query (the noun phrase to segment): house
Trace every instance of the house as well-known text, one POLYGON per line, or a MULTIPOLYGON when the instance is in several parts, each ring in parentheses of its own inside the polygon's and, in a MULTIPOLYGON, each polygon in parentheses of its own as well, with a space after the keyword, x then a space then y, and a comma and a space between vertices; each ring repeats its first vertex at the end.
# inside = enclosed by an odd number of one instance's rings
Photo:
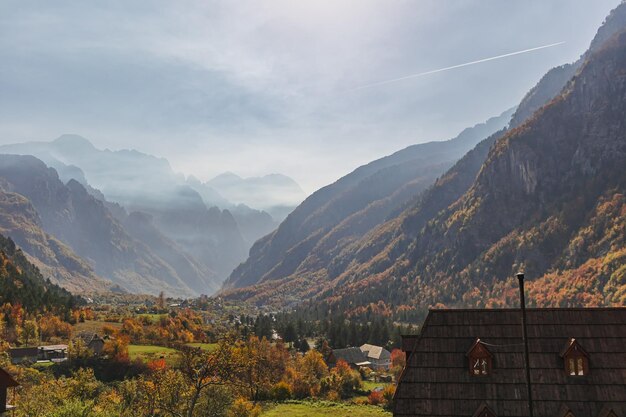
MULTIPOLYGON (((393 416, 447 416, 482 417, 529 416, 529 407, 520 309, 481 310, 430 310, 419 336, 403 337, 403 349, 407 354, 407 364, 399 380, 394 399, 393 416)), ((526 309, 527 319, 532 407, 534 417, 626 417, 626 308, 556 309, 526 309)))
POLYGON ((67 359, 67 355, 68 345, 51 345, 47 346, 14 348, 9 349, 9 354, 12 364, 33 363, 40 361, 62 361, 67 359))
POLYGON ((374 370, 389 370, 391 363, 391 356, 390 352, 382 347, 369 344, 364 344, 359 348, 366 355, 366 360, 371 363, 370 367, 374 370))
POLYGON ((10 359, 12 364, 31 363, 35 363, 39 358, 39 347, 21 347, 19 348, 10 348, 9 353, 10 359))
POLYGON ((88 332, 80 332, 76 337, 76 339, 80 339, 85 347, 92 351, 97 355, 102 354, 105 344, 105 340, 96 333, 88 332))
POLYGON ((342 349, 334 349, 326 360, 327 363, 331 366, 335 366, 339 360, 343 360, 353 367, 356 368, 363 366, 367 366, 374 370, 389 370, 391 363, 391 353, 382 347, 369 344, 365 344, 360 347, 350 347, 342 349))
POLYGON ((8 389, 15 387, 19 385, 8 372, 7 373, 4 369, 0 368, 0 415, 13 408, 13 407, 7 404, 7 397, 8 389))
POLYGON ((354 368, 365 366, 369 367, 372 363, 368 361, 366 356, 360 348, 356 347, 347 347, 349 348, 338 349, 334 349, 330 354, 326 360, 329 366, 334 367, 341 360, 345 361, 349 365, 354 368))
POLYGON ((38 349, 38 361, 48 361, 59 362, 63 361, 67 359, 68 345, 51 345, 47 346, 40 346, 38 349))

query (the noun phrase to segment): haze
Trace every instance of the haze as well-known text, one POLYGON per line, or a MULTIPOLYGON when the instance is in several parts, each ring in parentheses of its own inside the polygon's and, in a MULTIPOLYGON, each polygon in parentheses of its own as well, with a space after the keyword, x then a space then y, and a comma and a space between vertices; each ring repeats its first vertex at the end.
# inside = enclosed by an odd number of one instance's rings
POLYGON ((492 117, 516 104, 548 69, 578 58, 609 11, 619 3, 615 0, 577 1, 381 1, 153 1, 42 1, 4 0, 0 6, 0 143, 52 139, 64 133, 79 133, 101 148, 133 148, 167 158, 177 171, 206 180, 226 170, 248 177, 280 172, 295 179, 309 193, 363 164, 414 143, 451 138, 464 128, 492 117), (564 45, 426 76, 362 89, 356 87, 562 41, 564 45))

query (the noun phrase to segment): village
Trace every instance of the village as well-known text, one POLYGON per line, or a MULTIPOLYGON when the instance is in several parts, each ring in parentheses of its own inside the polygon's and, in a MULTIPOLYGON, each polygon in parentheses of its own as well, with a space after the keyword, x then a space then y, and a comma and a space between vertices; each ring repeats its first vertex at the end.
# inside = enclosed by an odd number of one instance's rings
MULTIPOLYGON (((203 388, 240 386, 238 405, 244 415, 277 415, 287 409, 312 407, 307 401, 322 401, 330 415, 339 407, 366 415, 385 415, 390 409, 394 416, 467 415, 497 417, 499 409, 516 416, 532 415, 566 417, 586 416, 617 417, 623 415, 626 398, 626 308, 467 309, 431 310, 418 334, 403 335, 401 349, 391 350, 372 344, 332 349, 327 340, 304 339, 308 348, 302 347, 291 326, 281 327, 273 315, 249 316, 245 306, 204 299, 200 302, 146 298, 112 305, 90 305, 74 313, 77 320, 70 331, 63 324, 57 329, 46 328, 44 319, 27 336, 23 328, 16 343, 27 346, 5 346, 0 377, 0 404, 13 416, 32 415, 32 393, 23 375, 34 372, 45 378, 86 379, 92 384, 101 384, 100 396, 108 383, 136 378, 155 381, 188 368, 204 373, 213 380, 203 388), (217 366, 209 371, 204 366, 214 361, 217 366), (157 340, 169 340, 166 344, 150 344, 157 340), (32 345, 44 339, 51 343, 32 345), (254 335, 269 331, 268 337, 254 335), (220 381, 226 371, 230 377, 220 381)), ((131 403, 124 407, 135 407, 133 413, 146 412, 147 403, 131 403)), ((152 410, 168 416, 164 404, 152 404, 152 410)), ((520 278, 520 296, 523 292, 523 274, 520 278)), ((96 404, 101 400, 97 395, 90 400, 96 404)), ((12 330, 5 327, 5 336, 10 335, 12 330)))
POLYGON ((434 0, 88 1, 3 0, 0 7, 0 417, 626 417, 626 0, 434 0))
MULTIPOLYGON (((387 415, 396 379, 404 365, 405 355, 397 348, 390 350, 382 346, 365 343, 355 347, 335 348, 319 334, 317 339, 311 331, 298 330, 283 316, 258 312, 246 306, 203 298, 196 300, 166 299, 162 297, 115 297, 86 304, 70 313, 71 325, 50 314, 26 320, 27 314, 17 311, 24 316, 21 326, 13 327, 5 324, 0 364, 3 369, 0 384, 5 396, 6 411, 10 411, 12 416, 32 415, 35 386, 30 386, 34 374, 38 380, 71 381, 85 370, 89 370, 91 383, 101 385, 99 392, 113 389, 121 381, 139 378, 149 380, 182 371, 185 366, 203 366, 203 361, 219 361, 224 369, 212 371, 222 374, 227 371, 241 380, 235 387, 231 387, 233 376, 217 382, 213 385, 225 388, 234 399, 240 398, 249 415, 279 413, 285 408, 309 408, 313 401, 326 406, 321 409, 331 412, 339 406, 375 415, 387 415), (25 381, 24 375, 32 375, 25 381)), ((5 323, 10 323, 14 308, 5 307, 5 323)), ((187 390, 189 386, 182 382, 178 389, 187 390)), ((147 404, 133 404, 142 410, 147 404)), ((95 404, 101 400, 96 397, 90 400, 95 404)), ((39 402, 37 408, 46 408, 39 402)), ((189 405, 180 407, 189 411, 189 405)))

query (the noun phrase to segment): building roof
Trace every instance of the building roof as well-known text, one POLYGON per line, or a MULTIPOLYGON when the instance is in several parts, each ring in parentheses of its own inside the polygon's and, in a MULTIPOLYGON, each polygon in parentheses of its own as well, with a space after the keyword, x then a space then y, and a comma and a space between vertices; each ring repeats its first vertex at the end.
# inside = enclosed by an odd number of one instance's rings
POLYGON ((95 340, 100 340, 104 341, 97 333, 89 332, 82 332, 78 334, 77 333, 76 338, 81 339, 84 343, 88 344, 95 340))
POLYGON ((1 368, 0 369, 0 387, 5 387, 5 388, 18 386, 19 384, 8 372, 1 368))
POLYGON ((38 347, 22 347, 18 348, 10 348, 9 350, 9 354, 11 358, 36 357, 38 354, 38 347))
POLYGON ((381 359, 386 359, 390 358, 390 352, 382 347, 374 345, 368 344, 363 344, 359 349, 369 358, 378 360, 381 359))
POLYGON ((54 345, 40 346, 39 349, 43 351, 63 351, 68 349, 68 345, 60 344, 58 345, 54 345))
POLYGON ((343 360, 349 364, 358 364, 364 362, 368 362, 365 354, 357 347, 348 347, 350 348, 338 349, 334 349, 332 352, 332 356, 336 362, 343 360))
MULTIPOLYGON (((400 378, 394 401, 394 416, 472 416, 485 404, 498 417, 528 415, 525 379, 520 309, 503 309, 499 310, 431 310, 418 337, 408 337, 403 340, 403 347, 409 354, 407 365, 400 378), (492 355, 493 366, 490 375, 475 377, 470 375, 466 354, 479 337, 492 355)), ((626 417, 626 308, 596 308, 592 309, 527 309, 527 316, 534 417, 558 417, 560 411, 567 408, 577 417, 594 417, 613 411, 617 416, 626 417), (560 355, 572 338, 589 354, 589 374, 584 376, 567 376, 563 359, 560 355)))

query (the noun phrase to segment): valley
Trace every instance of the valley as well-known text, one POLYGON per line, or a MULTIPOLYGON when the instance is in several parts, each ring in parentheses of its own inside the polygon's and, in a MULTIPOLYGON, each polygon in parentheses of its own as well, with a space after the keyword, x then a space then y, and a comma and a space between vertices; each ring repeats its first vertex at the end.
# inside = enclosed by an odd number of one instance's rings
POLYGON ((0 62, 0 92, 12 95, 10 122, 0 116, 0 415, 13 417, 619 417, 626 411, 626 0, 614 6, 599 26, 592 16, 605 6, 573 3, 506 4, 522 17, 501 8, 501 3, 315 5, 150 5, 150 13, 136 5, 83 5, 61 11, 11 8, 17 23, 0 16, 19 48, 0 40, 0 50, 14 59, 0 62), (41 41, 30 38, 39 26, 53 30, 45 55, 51 65, 26 65, 41 41), (118 30, 96 35, 99 20, 71 20, 72 24, 56 25, 74 14, 96 16, 118 30), (57 80, 37 90, 36 100, 29 91, 46 79, 57 80), (545 40, 561 33, 569 33, 568 41, 545 40), (52 56, 65 57, 60 73, 52 56), (72 52, 46 52, 58 44, 72 52), (525 35, 536 47, 516 43, 525 35), (493 53, 474 56, 479 45, 493 53))

